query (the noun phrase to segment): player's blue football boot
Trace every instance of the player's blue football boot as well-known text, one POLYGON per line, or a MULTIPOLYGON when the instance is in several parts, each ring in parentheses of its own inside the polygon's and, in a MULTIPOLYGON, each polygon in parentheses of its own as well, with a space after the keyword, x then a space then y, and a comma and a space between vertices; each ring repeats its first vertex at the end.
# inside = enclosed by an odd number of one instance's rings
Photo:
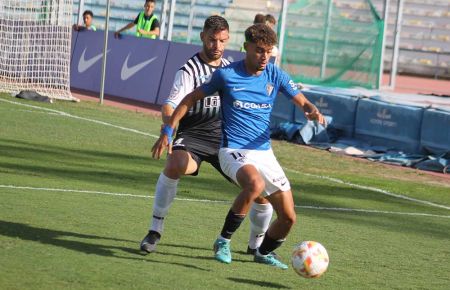
POLYGON ((214 254, 215 259, 221 262, 229 264, 232 261, 230 247, 230 241, 223 240, 219 239, 217 239, 214 244, 213 246, 214 254))
POLYGON ((277 258, 273 253, 269 253, 269 254, 264 256, 257 253, 254 256, 254 260, 255 262, 265 264, 282 269, 284 269, 282 270, 288 269, 288 266, 277 259, 277 258))

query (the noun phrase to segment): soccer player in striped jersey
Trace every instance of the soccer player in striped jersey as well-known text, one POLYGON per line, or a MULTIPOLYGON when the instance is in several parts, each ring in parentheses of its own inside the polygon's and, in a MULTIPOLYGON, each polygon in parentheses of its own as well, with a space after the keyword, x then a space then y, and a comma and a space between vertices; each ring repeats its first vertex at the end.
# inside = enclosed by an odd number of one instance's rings
POLYGON ((277 213, 277 218, 272 222, 254 256, 254 261, 282 269, 289 268, 272 252, 283 243, 296 220, 293 197, 290 184, 283 170, 276 159, 271 147, 269 124, 274 101, 279 91, 285 95, 294 103, 303 110, 307 119, 325 123, 324 118, 313 104, 307 100, 287 73, 269 62, 273 47, 276 43, 276 33, 265 24, 256 24, 245 30, 245 42, 246 55, 245 59, 215 71, 210 80, 185 97, 173 113, 171 119, 162 130, 163 133, 152 148, 153 157, 159 157, 167 146, 171 152, 171 135, 174 127, 194 103, 215 92, 219 92, 221 101, 222 119, 222 141, 219 153, 220 164, 223 172, 242 187, 226 217, 221 232, 214 244, 214 258, 222 263, 231 263, 232 259, 230 245, 231 237, 241 224, 255 199, 263 192, 277 213))
MULTIPOLYGON (((175 197, 180 177, 184 175, 197 175, 202 161, 208 162, 230 181, 231 181, 221 170, 218 157, 221 139, 220 100, 218 94, 213 94, 200 101, 196 102, 190 111, 179 122, 176 136, 173 143, 173 151, 167 158, 166 165, 157 182, 154 202, 152 219, 148 233, 140 245, 141 250, 148 253, 154 252, 163 232, 164 220, 175 197)), ((229 27, 227 21, 221 16, 212 16, 207 18, 200 36, 203 43, 202 51, 191 57, 177 72, 171 92, 162 108, 162 121, 166 125, 174 110, 186 95, 207 81, 216 69, 228 65, 229 61, 222 57, 229 37, 229 27)), ((252 254, 262 241, 264 233, 269 226, 273 210, 271 205, 264 198, 259 198, 252 208, 251 215, 251 225, 250 238, 247 252, 252 254)))

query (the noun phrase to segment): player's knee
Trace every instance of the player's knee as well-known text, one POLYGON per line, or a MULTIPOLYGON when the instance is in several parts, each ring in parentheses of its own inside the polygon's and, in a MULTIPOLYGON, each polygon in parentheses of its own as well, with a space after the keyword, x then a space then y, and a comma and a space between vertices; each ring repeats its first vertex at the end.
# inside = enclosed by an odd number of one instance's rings
POLYGON ((180 166, 180 164, 174 160, 171 160, 166 163, 165 171, 164 169, 164 171, 166 176, 173 179, 177 179, 183 174, 185 169, 180 166))
POLYGON ((245 186, 248 191, 253 193, 255 194, 255 198, 260 195, 260 193, 264 190, 265 186, 265 183, 263 179, 259 176, 251 176, 246 182, 245 186))
POLYGON ((291 228, 296 222, 296 214, 294 213, 285 213, 280 217, 282 221, 285 225, 286 227, 291 228))

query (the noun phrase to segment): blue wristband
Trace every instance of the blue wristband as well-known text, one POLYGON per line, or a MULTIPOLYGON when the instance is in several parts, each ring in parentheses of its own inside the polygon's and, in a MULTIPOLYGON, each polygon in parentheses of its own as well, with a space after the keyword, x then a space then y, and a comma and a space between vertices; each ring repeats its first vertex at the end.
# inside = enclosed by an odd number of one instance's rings
POLYGON ((161 133, 167 135, 168 139, 168 140, 169 145, 172 141, 172 139, 174 128, 173 128, 168 125, 164 125, 161 132, 163 132, 161 133))

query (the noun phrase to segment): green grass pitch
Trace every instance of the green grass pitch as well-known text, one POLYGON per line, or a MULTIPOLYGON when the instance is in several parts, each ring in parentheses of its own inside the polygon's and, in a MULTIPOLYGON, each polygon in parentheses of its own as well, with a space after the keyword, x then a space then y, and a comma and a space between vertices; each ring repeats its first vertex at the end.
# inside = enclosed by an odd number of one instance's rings
POLYGON ((245 254, 249 226, 246 220, 232 239, 233 262, 228 266, 213 260, 212 244, 221 229, 223 220, 238 189, 224 180, 211 166, 204 164, 199 176, 182 178, 176 200, 166 219, 165 231, 157 252, 144 256, 138 252, 139 242, 146 233, 151 213, 155 184, 165 160, 151 160, 151 147, 159 134, 160 120, 150 116, 99 105, 91 102, 45 104, 15 99, 3 94, 0 101, 0 289, 315 289, 448 289, 450 282, 450 186, 448 178, 437 177, 421 172, 378 164, 279 141, 273 141, 274 151, 291 181, 297 208, 298 221, 285 243, 277 252, 287 262, 294 244, 303 240, 317 240, 327 248, 330 258, 329 270, 320 279, 303 279, 291 269, 283 271, 252 262, 252 258, 245 254))

